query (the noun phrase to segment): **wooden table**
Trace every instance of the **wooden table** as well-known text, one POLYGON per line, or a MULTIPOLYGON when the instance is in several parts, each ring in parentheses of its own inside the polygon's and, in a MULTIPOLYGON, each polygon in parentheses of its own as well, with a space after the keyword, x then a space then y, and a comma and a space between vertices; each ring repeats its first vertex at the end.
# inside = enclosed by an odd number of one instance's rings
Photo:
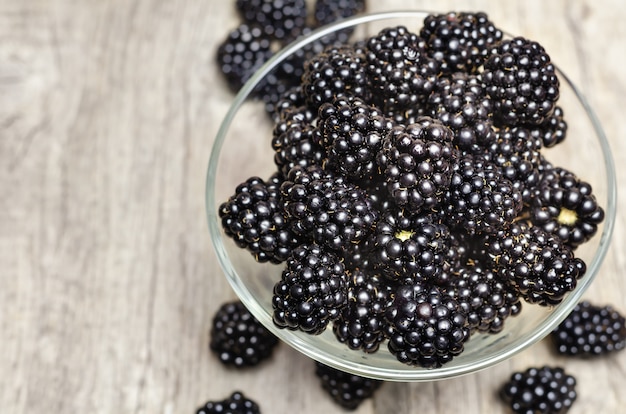
MULTIPOLYGON (((208 333, 213 314, 222 302, 235 297, 217 262, 207 231, 204 201, 205 171, 213 138, 233 96, 225 87, 214 62, 217 44, 238 23, 232 1, 181 0, 177 1, 143 0, 1 0, 0 5, 0 412, 5 413, 189 413, 206 400, 224 398, 237 388, 258 402, 265 413, 301 413, 342 412, 319 388, 311 361, 287 346, 280 346, 269 362, 244 373, 223 368, 207 347, 208 333)), ((508 31, 541 41, 556 62, 567 70, 595 109, 613 148, 619 184, 626 178, 626 138, 623 113, 626 106, 625 13, 620 0, 536 0, 509 2, 474 0, 464 10, 486 10, 493 21, 508 31)), ((494 391, 515 370, 541 364, 564 364, 578 379, 579 398, 572 413, 619 413, 626 405, 626 352, 592 362, 555 359, 543 341, 511 359, 474 375, 433 383, 385 383, 374 398, 362 404, 357 413, 506 413, 494 391)), ((624 214, 619 210, 612 245, 597 279, 584 296, 598 303, 611 303, 626 313, 624 214)), ((458 1, 368 1, 371 12, 412 7, 441 12, 456 9, 458 1)), ((618 206, 624 204, 624 191, 619 192, 618 206)))

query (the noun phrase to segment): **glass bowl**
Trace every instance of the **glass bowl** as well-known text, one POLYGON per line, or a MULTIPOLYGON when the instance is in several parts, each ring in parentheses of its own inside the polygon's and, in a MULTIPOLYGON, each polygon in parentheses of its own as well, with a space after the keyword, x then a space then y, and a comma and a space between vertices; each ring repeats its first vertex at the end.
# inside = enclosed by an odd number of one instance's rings
POLYGON ((600 124, 585 98, 565 74, 557 69, 561 83, 559 104, 563 109, 568 125, 568 136, 562 143, 551 149, 545 149, 548 158, 553 164, 570 169, 592 185, 595 196, 605 211, 605 218, 594 238, 576 249, 576 255, 584 260, 588 269, 576 287, 559 305, 550 307, 526 304, 519 315, 506 319, 503 331, 497 334, 473 334, 462 353, 440 368, 428 369, 403 364, 388 352, 383 342, 378 352, 370 354, 350 349, 335 338, 330 326, 321 335, 311 335, 303 332, 277 328, 273 323, 271 302, 274 284, 279 280, 283 266, 257 262, 249 252, 236 246, 223 232, 218 212, 219 205, 233 194, 236 186, 252 176, 267 178, 276 171, 271 145, 272 123, 260 101, 248 99, 255 87, 282 62, 298 50, 333 32, 347 29, 354 30, 351 41, 376 34, 383 28, 402 25, 413 31, 419 31, 428 12, 414 11, 396 11, 357 16, 316 30, 289 45, 276 54, 250 78, 236 96, 219 129, 210 156, 206 181, 206 204, 210 234, 219 260, 227 279, 242 302, 261 323, 281 340, 311 358, 334 368, 362 376, 389 381, 428 381, 449 378, 475 372, 505 360, 536 343, 547 335, 567 316, 597 275, 608 248, 614 224, 616 195, 615 173, 610 148, 600 124))

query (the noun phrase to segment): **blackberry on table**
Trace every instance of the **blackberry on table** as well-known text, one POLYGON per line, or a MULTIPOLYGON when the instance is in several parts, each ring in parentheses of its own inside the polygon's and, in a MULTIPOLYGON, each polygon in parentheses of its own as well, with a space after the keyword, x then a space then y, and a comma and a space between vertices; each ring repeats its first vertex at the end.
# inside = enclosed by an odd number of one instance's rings
POLYGON ((363 401, 373 396, 383 383, 382 381, 364 377, 339 370, 315 361, 315 374, 320 381, 322 387, 338 405, 347 410, 356 410, 363 401))
POLYGON ((395 292, 393 302, 388 308, 386 314, 389 324, 389 334, 388 349, 400 362, 410 365, 420 366, 428 369, 441 367, 463 351, 465 342, 469 339, 470 335, 466 314, 455 299, 445 294, 437 287, 429 287, 418 283, 399 286, 395 292))
POLYGON ((557 352, 563 355, 585 357, 595 357, 605 355, 622 350, 626 347, 626 318, 610 305, 595 305, 588 301, 583 301, 578 303, 568 316, 550 335, 557 352))
POLYGON ((330 322, 338 318, 347 301, 347 275, 341 259, 335 254, 316 244, 307 244, 297 247, 287 261, 280 280, 274 286, 272 302, 273 312, 273 323, 280 328, 294 330, 300 330, 313 335, 322 333, 330 322))
POLYGON ((307 21, 307 9, 305 0, 237 0, 235 4, 240 15, 245 22, 251 24, 255 24, 262 28, 266 35, 276 39, 285 39, 291 37, 300 33, 306 25, 307 21))
POLYGON ((501 124, 513 126, 521 124, 538 125, 545 121, 554 111, 559 95, 559 80, 554 66, 544 48, 539 43, 520 37, 502 40, 492 47, 485 63, 482 78, 488 94, 494 103, 494 114, 496 121, 501 124))
POLYGON ((561 367, 543 366, 538 368, 532 367, 527 370, 513 373, 508 381, 503 384, 499 393, 502 400, 511 408, 514 413, 527 414, 563 414, 569 411, 577 397, 575 376, 570 375, 561 367))
POLYGON ((253 400, 244 395, 241 391, 234 391, 229 397, 223 400, 213 401, 208 401, 196 410, 196 414, 259 414, 261 413, 259 405, 253 400))
POLYGON ((221 363, 227 366, 232 366, 237 368, 254 366, 270 357, 275 347, 278 343, 278 339, 258 321, 240 301, 236 300, 222 304, 214 316, 210 333, 210 348, 218 357, 221 363))
POLYGON ((424 24, 419 35, 425 40, 428 54, 440 62, 442 73, 452 73, 460 71, 468 73, 476 73, 488 56, 489 48, 502 39, 503 35, 501 30, 494 26, 485 13, 481 12, 474 13, 470 12, 451 12, 444 14, 430 14, 424 20, 424 24))

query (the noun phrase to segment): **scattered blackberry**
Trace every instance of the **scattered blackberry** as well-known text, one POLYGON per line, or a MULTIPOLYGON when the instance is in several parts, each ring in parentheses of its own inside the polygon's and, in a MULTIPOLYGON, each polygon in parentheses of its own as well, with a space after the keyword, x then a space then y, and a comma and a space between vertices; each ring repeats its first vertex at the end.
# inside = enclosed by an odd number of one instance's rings
POLYGON ((244 84, 273 54, 270 40, 259 26, 246 24, 242 24, 228 33, 227 38, 222 41, 217 50, 217 59, 221 72, 226 79, 229 86, 233 92, 237 92, 244 84))
POLYGON ((545 50, 539 43, 520 37, 500 41, 491 49, 490 54, 484 65, 482 76, 488 95, 494 100, 494 115, 499 124, 512 126, 520 124, 538 125, 545 121, 554 111, 559 95, 559 82, 554 66, 545 50))
POLYGON ((433 89, 439 72, 439 65, 435 60, 427 56, 423 39, 403 26, 397 26, 381 30, 378 34, 369 38, 366 47, 367 71, 372 83, 374 103, 386 112, 401 112, 408 108, 414 107, 424 102, 433 89))
POLYGON ((500 396, 504 402, 508 404, 514 413, 529 414, 564 414, 571 408, 577 397, 575 378, 567 373, 560 367, 545 366, 540 368, 531 367, 524 371, 514 373, 506 383, 500 388, 500 396))
POLYGON ((459 71, 470 73, 476 73, 488 55, 489 48, 502 39, 503 35, 501 31, 493 25, 486 14, 481 12, 476 13, 462 12, 452 12, 445 14, 431 14, 426 17, 420 35, 426 42, 428 53, 441 64, 442 73, 453 73, 459 71))
POLYGON ((235 4, 238 11, 243 20, 250 24, 255 24, 262 28, 266 35, 276 39, 285 39, 301 33, 306 25, 307 15, 306 0, 237 0, 235 4))
POLYGON ((287 261, 286 267, 282 274, 281 279, 274 287, 272 302, 273 310, 273 321, 277 327, 293 330, 300 330, 314 335, 319 334, 325 330, 329 322, 338 318, 347 301, 347 276, 344 265, 338 256, 315 244, 298 246, 287 261))
POLYGON ((394 126, 383 141, 383 145, 377 159, 380 168, 386 180, 389 193, 398 206, 414 212, 425 211, 433 208, 441 201, 450 183, 454 166, 458 158, 458 153, 452 143, 453 135, 451 131, 439 121, 428 117, 421 117, 414 124, 394 126))
POLYGON ((204 405, 197 409, 196 414, 261 414, 260 408, 256 402, 248 398, 241 391, 235 391, 226 399, 219 401, 207 401, 204 405))
POLYGON ((273 350, 278 343, 278 339, 259 322, 248 310, 240 300, 223 303, 214 316, 210 333, 210 348, 224 365, 240 368, 250 366, 254 366, 271 356, 273 350))
POLYGON ((365 400, 373 396, 383 383, 382 381, 368 378, 345 372, 339 370, 325 365, 319 362, 315 361, 316 368, 315 373, 321 383, 322 388, 331 396, 333 400, 343 408, 347 410, 355 410, 365 400))
POLYGON ((314 18, 316 27, 324 25, 365 12, 366 8, 366 4, 365 0, 316 0, 314 7, 314 18))
POLYGON ((236 187, 235 192, 228 200, 220 205, 218 212, 226 236, 232 238, 238 246, 249 250, 258 262, 280 263, 285 261, 293 249, 299 242, 298 238, 291 230, 285 216, 278 186, 272 184, 271 180, 265 181, 258 177, 251 177, 236 187))
POLYGON ((587 241, 596 234, 598 226, 604 219, 604 211, 599 205, 594 195, 590 184, 581 180, 573 173, 563 168, 556 167, 552 173, 545 173, 540 186, 534 194, 530 204, 530 219, 533 223, 559 238, 570 247, 575 248, 587 241))
POLYGON ((347 304, 340 316, 333 324, 333 332, 339 341, 346 344, 350 349, 359 350, 368 353, 376 352, 379 348, 380 343, 386 339, 387 323, 384 314, 390 300, 390 287, 384 280, 376 275, 358 269, 352 272, 348 282, 348 288, 347 304))
POLYGON ((523 206, 521 194, 510 181, 504 178, 496 165, 479 156, 465 155, 454 167, 449 190, 446 194, 442 209, 447 223, 454 229, 463 228, 466 233, 473 234, 486 233, 496 231, 515 219, 521 211, 523 206))
POLYGON ((364 100, 355 97, 350 99, 339 97, 331 103, 325 103, 320 107, 318 125, 322 143, 327 153, 327 163, 325 167, 343 176, 356 183, 369 182, 378 175, 377 155, 382 146, 383 140, 394 124, 391 120, 383 116, 376 107, 366 104, 364 100))
POLYGON ((493 126, 491 100, 487 98, 482 82, 478 76, 462 73, 456 73, 448 77, 443 77, 438 80, 435 89, 428 99, 428 104, 432 109, 432 116, 438 119, 454 132, 454 143, 462 150, 468 152, 481 152, 496 140, 496 132, 493 126))
POLYGON ((500 277, 514 285, 523 299, 530 303, 536 303, 543 306, 551 306, 560 303, 568 292, 572 291, 576 287, 578 279, 582 277, 587 270, 584 261, 574 255, 572 249, 565 245, 557 238, 548 233, 540 227, 530 226, 522 221, 513 223, 501 230, 489 235, 486 239, 487 252, 492 258, 500 277))
POLYGON ((440 288, 434 287, 428 288, 421 284, 401 285, 395 292, 392 304, 387 309, 386 316, 389 322, 389 339, 388 346, 389 350, 400 362, 410 365, 417 365, 427 368, 437 368, 450 361, 463 351, 464 345, 470 336, 466 315, 458 302, 453 298, 441 292, 440 288))
POLYGON ((602 306, 597 306, 587 301, 579 302, 568 316, 551 334, 551 338, 558 352, 564 355, 586 357, 592 357, 604 355, 624 349, 626 345, 626 319, 610 305, 602 306))
POLYGON ((531 128, 530 130, 533 137, 541 140, 543 147, 550 148, 564 141, 567 135, 567 131, 568 127, 567 123, 564 119, 563 109, 557 105, 555 108, 553 113, 549 116, 540 124, 531 128))

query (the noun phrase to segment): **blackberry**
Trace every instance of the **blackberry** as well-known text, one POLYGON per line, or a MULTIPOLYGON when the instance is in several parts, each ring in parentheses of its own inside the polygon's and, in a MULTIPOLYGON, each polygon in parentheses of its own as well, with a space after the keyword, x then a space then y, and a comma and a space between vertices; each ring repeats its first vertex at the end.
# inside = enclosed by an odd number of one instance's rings
POLYGON ((400 362, 410 365, 417 365, 427 368, 437 368, 450 361, 463 351, 464 343, 470 338, 470 333, 466 315, 458 302, 453 298, 445 294, 437 287, 427 287, 421 284, 401 285, 395 292, 392 304, 387 309, 386 316, 389 322, 389 336, 388 349, 400 362))
POLYGON ((228 36, 220 44, 217 51, 217 59, 221 73, 225 78, 232 92, 238 92, 245 83, 264 63, 270 59, 273 54, 270 40, 259 26, 246 24, 242 24, 228 33, 228 36))
POLYGON ((471 331, 494 333, 500 332, 503 328, 505 320, 510 317, 519 314, 522 308, 522 304, 517 290, 506 281, 501 280, 499 276, 491 268, 475 261, 456 268, 455 276, 451 278, 451 285, 446 292, 456 299, 467 315, 468 324, 471 331))
POLYGON ((503 34, 489 19, 485 13, 451 12, 445 14, 431 14, 426 17, 420 35, 426 42, 428 54, 441 63, 442 73, 453 73, 459 71, 470 73, 476 73, 488 55, 489 48, 502 39, 503 34))
POLYGON ((559 367, 544 366, 539 368, 533 367, 523 371, 513 373, 508 381, 504 383, 500 389, 500 397, 511 408, 514 413, 529 414, 564 414, 569 410, 577 398, 576 385, 576 379, 559 367))
POLYGON ((555 167, 552 173, 545 172, 540 186, 534 194, 530 204, 530 219, 533 224, 541 227, 546 231, 556 236, 569 246, 575 248, 587 241, 596 234, 598 226, 604 219, 604 210, 599 205, 594 195, 590 184, 580 179, 573 173, 563 168, 555 167))
POLYGON ((241 391, 234 391, 228 398, 218 401, 208 401, 196 410, 196 414, 259 414, 261 413, 259 405, 254 401, 245 396, 241 391))
POLYGON ((369 38, 367 43, 366 50, 367 69, 372 85, 374 104, 380 107, 385 112, 402 112, 406 109, 423 104, 433 89, 439 72, 439 66, 435 60, 427 56, 423 39, 403 26, 397 26, 381 30, 378 34, 369 38))
POLYGON ((237 0, 235 4, 238 11, 242 19, 249 24, 255 24, 262 28, 265 34, 275 39, 284 39, 292 37, 300 33, 306 25, 307 15, 306 0, 237 0))
POLYGON ((500 41, 491 50, 488 58, 485 62, 482 77, 488 94, 494 102, 494 116, 501 125, 509 125, 513 126, 519 124, 538 125, 545 121, 554 111, 559 95, 559 80, 554 66, 544 48, 539 43, 520 37, 500 41))
MULTIPOLYGON (((302 95, 300 86, 299 84, 284 91, 280 97, 268 112, 270 113, 272 119, 275 123, 279 122, 284 112, 298 110, 305 106, 304 96, 302 95)), ((311 113, 311 120, 315 114, 311 113)))
POLYGON ((366 4, 365 0, 316 0, 314 6, 314 16, 315 26, 321 26, 365 12, 366 8, 366 4))
POLYGON ((383 141, 382 148, 378 154, 377 161, 387 183, 387 187, 390 195, 398 206, 416 212, 432 209, 441 201, 450 184, 454 166, 458 159, 458 153, 453 144, 453 133, 439 121, 428 117, 421 117, 414 124, 394 126, 383 141))
POLYGON ((572 249, 565 245, 557 238, 548 233, 540 227, 531 226, 520 220, 486 237, 487 252, 493 260, 500 277, 514 285, 523 299, 530 303, 536 303, 543 306, 552 306, 560 303, 568 292, 572 291, 586 271, 586 266, 584 261, 574 255, 572 249))
POLYGON ((626 318, 610 305, 598 306, 586 301, 582 301, 575 307, 567 317, 550 335, 558 353, 569 356, 592 357, 604 355, 624 349, 626 345, 626 318))
POLYGON ((250 177, 244 182, 237 186, 233 195, 219 206, 218 212, 225 235, 233 239, 239 247, 247 249, 255 258, 259 262, 269 262, 277 264, 285 261, 295 246, 299 243, 299 239, 291 230, 284 212, 278 184, 274 179, 266 181, 258 177, 250 177))
POLYGON ((365 56, 355 50, 351 45, 330 46, 306 62, 302 76, 301 87, 307 103, 313 110, 317 110, 323 103, 332 102, 335 97, 347 94, 358 97, 366 101, 371 101, 371 89, 365 67, 365 56))
POLYGON ((338 318, 347 301, 347 276, 344 265, 337 255, 316 244, 303 244, 295 249, 288 260, 280 280, 274 286, 272 302, 273 310, 273 323, 280 328, 294 330, 300 330, 313 335, 322 333, 330 322, 338 318))
POLYGON ((346 344, 351 349, 371 353, 375 352, 379 349, 380 343, 386 339, 387 323, 384 314, 390 300, 390 286, 379 276, 358 269, 352 272, 348 282, 348 288, 347 304, 340 316, 333 324, 333 332, 339 341, 346 344))
POLYGON ((394 124, 389 119, 383 116, 378 108, 367 104, 363 99, 355 97, 351 99, 337 98, 331 103, 325 103, 320 107, 318 124, 321 142, 327 153, 327 163, 325 167, 345 177, 349 180, 356 183, 368 182, 375 178, 378 174, 377 154, 382 147, 383 140, 394 124))
POLYGON ((568 124, 564 119, 563 109, 558 104, 555 108, 553 113, 549 116, 540 124, 531 128, 530 129, 532 136, 537 139, 540 139, 543 147, 550 148, 564 141, 567 135, 568 124))
POLYGON ((332 398, 338 405, 347 410, 355 410, 365 400, 373 396, 383 383, 382 381, 344 372, 315 361, 315 374, 320 381, 322 387, 332 398))
POLYGON ((486 95, 482 82, 478 76, 461 73, 456 73, 448 77, 443 77, 439 79, 433 92, 428 99, 428 104, 431 108, 432 116, 438 119, 454 132, 454 142, 460 150, 468 152, 481 152, 495 141, 496 133, 492 119, 492 106, 491 101, 486 95))
POLYGON ((521 194, 509 180, 503 177, 496 165, 478 156, 474 156, 467 154, 455 165, 450 184, 449 189, 446 193, 442 209, 442 213, 450 227, 455 229, 462 228, 469 234, 479 234, 497 231, 515 219, 521 211, 523 206, 521 194))
POLYGON ((222 304, 214 316, 210 333, 210 348, 224 365, 240 368, 250 366, 254 366, 271 356, 273 350, 278 343, 278 339, 255 318, 239 300, 222 304))

